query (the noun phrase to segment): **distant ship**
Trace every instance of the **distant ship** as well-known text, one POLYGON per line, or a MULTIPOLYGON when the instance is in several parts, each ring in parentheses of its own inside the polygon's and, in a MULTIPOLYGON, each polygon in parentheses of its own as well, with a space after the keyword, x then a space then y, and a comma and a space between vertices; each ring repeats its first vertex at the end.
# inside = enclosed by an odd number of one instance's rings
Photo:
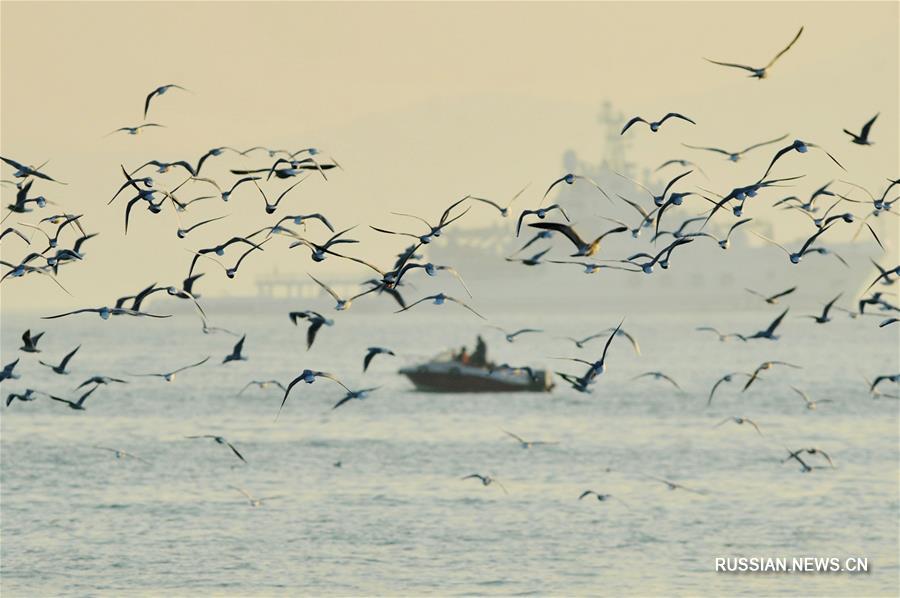
MULTIPOLYGON (((520 253, 518 249, 538 231, 523 224, 520 238, 515 237, 516 216, 525 205, 515 204, 508 218, 497 218, 491 226, 471 229, 464 219, 419 251, 431 263, 455 266, 473 292, 476 305, 495 312, 552 310, 573 312, 621 311, 624 306, 649 312, 756 309, 764 306, 744 288, 771 294, 796 285, 799 290, 791 296, 791 305, 804 309, 817 308, 843 291, 843 304, 850 307, 878 272, 871 261, 883 255, 866 232, 853 244, 824 239, 832 255, 808 254, 799 265, 792 265, 782 251, 749 234, 748 228, 773 238, 771 223, 757 215, 752 223, 733 232, 729 249, 721 250, 710 238, 700 238, 676 251, 668 270, 658 269, 651 275, 605 269, 590 275, 577 265, 546 264, 530 267, 505 260, 511 256, 526 258, 552 246, 545 259, 568 260, 572 244, 561 238, 540 240, 520 253)), ((626 156, 628 139, 619 137, 617 128, 623 117, 606 104, 599 118, 608 135, 602 163, 583 162, 571 150, 563 156, 562 172, 578 173, 597 181, 613 199, 612 204, 589 184, 558 185, 551 202, 562 204, 573 223, 584 236, 594 236, 616 225, 599 217, 618 218, 634 227, 639 215, 615 197, 617 193, 638 200, 646 207, 650 205, 646 192, 627 179, 639 180, 643 186, 660 192, 666 181, 646 168, 638 169, 626 156)), ((292 298, 300 299, 320 296, 321 289, 303 276, 274 274, 256 279, 260 299, 292 298)), ((652 228, 644 229, 637 243, 629 233, 609 236, 593 260, 621 259, 639 251, 651 250, 652 228)), ((667 211, 663 228, 674 227, 689 213, 697 213, 695 200, 685 200, 685 206, 667 211)), ((891 251, 895 252, 896 228, 884 232, 881 221, 894 215, 869 220, 891 251)), ((727 210, 703 230, 721 238, 734 220, 726 217, 727 210)), ((769 204, 779 197, 779 189, 768 189, 746 204, 747 216, 754 217, 753 201, 769 204)), ((333 281, 340 294, 358 292, 359 280, 333 281)), ((673 239, 669 235, 655 244, 660 249, 673 239)), ((358 308, 364 311, 370 308, 363 301, 358 308)))

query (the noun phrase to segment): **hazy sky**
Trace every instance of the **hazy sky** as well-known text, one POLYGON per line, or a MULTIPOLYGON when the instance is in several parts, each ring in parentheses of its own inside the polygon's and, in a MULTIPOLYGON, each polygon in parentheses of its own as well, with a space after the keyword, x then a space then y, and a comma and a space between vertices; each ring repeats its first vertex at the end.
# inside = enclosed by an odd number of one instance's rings
MULTIPOLYGON (((756 178, 771 154, 768 149, 738 165, 679 147, 680 142, 738 148, 786 133, 820 144, 838 155, 850 173, 843 174, 822 157, 807 157, 799 170, 810 175, 795 191, 802 195, 830 179, 844 176, 875 191, 898 170, 898 3, 498 3, 494 4, 120 3, 3 3, 0 12, 2 154, 30 164, 51 160, 44 170, 70 185, 35 184, 35 189, 69 212, 84 213, 85 228, 102 234, 86 247, 89 259, 60 273, 75 298, 64 297, 50 282, 36 277, 3 282, 4 307, 53 303, 73 307, 102 304, 150 282, 176 282, 186 275, 190 255, 185 252, 270 223, 253 188, 244 188, 230 203, 208 202, 185 222, 230 213, 229 218, 178 242, 172 210, 155 216, 136 208, 128 237, 123 236, 124 197, 108 208, 106 203, 121 182, 120 163, 132 168, 150 159, 195 161, 212 146, 318 147, 345 167, 325 182, 314 176, 300 186, 279 214, 322 210, 340 227, 370 223, 400 227, 388 210, 409 211, 433 218, 451 201, 469 192, 502 200, 532 181, 522 205, 536 204, 547 184, 562 173, 561 155, 574 148, 583 160, 601 161, 604 134, 595 117, 605 98, 627 114, 657 117, 673 109, 695 118, 697 127, 677 124, 653 136, 645 129, 634 131, 631 159, 651 168, 669 157, 701 160, 713 188, 724 192, 756 178), (803 26, 806 33, 763 82, 704 61, 702 56, 762 66, 803 26), (149 120, 167 125, 137 136, 103 136, 117 127, 141 123, 144 95, 163 83, 180 83, 193 93, 172 92, 154 101, 149 120), (857 129, 879 110, 871 149, 852 146, 841 128, 857 129)), ((251 293, 254 277, 273 268, 301 273, 309 267, 308 253, 275 247, 234 281, 210 275, 203 292, 251 293)), ((398 244, 362 230, 363 255, 384 264, 398 244)), ((223 157, 203 172, 229 182, 226 167, 267 166, 268 158, 223 157)), ((480 208, 461 221, 461 226, 478 226, 497 214, 480 208)), ((21 243, 3 241, 3 258, 11 262, 23 252, 21 243)), ((170 188, 185 178, 179 173, 158 176, 161 186, 170 188)), ((4 225, 37 220, 32 214, 11 216, 4 225)), ((3 187, 4 206, 12 200, 13 189, 3 187)))

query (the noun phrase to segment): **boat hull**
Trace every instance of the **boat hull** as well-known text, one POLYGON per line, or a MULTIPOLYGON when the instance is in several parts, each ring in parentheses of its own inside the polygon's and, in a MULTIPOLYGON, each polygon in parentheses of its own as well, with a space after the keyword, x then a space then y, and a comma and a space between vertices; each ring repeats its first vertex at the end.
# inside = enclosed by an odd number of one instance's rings
POLYGON ((531 392, 548 392, 552 387, 552 381, 546 372, 541 370, 535 371, 533 377, 525 372, 501 370, 494 371, 457 364, 426 364, 402 369, 398 372, 406 376, 415 386, 417 390, 424 392, 464 393, 531 392))

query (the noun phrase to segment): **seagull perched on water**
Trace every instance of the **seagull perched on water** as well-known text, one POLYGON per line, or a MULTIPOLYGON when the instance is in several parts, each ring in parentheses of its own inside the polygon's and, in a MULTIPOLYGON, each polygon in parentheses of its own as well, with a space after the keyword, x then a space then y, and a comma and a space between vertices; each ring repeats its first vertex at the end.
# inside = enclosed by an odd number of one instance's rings
POLYGON ((464 302, 451 296, 439 292, 438 294, 424 297, 395 312, 396 313, 400 313, 408 310, 423 302, 431 300, 434 305, 442 305, 449 301, 457 304, 463 307, 481 319, 485 320, 487 319, 464 302))
POLYGON ((66 366, 75 354, 79 350, 81 345, 78 345, 76 348, 66 355, 63 358, 59 364, 57 365, 50 364, 42 361, 39 361, 40 364, 50 368, 57 374, 62 375, 66 375, 70 372, 66 370, 66 366))
POLYGON ((235 446, 225 439, 224 437, 216 435, 208 435, 196 435, 184 436, 188 439, 213 439, 217 443, 221 445, 226 446, 243 462, 246 463, 247 461, 235 447, 235 446))
POLYGON ((208 356, 200 361, 168 372, 160 373, 134 374, 128 374, 133 376, 152 377, 158 377, 163 378, 166 382, 170 382, 174 381, 177 374, 183 371, 197 367, 206 363, 211 358, 208 356))
POLYGON ((739 64, 716 61, 705 58, 708 62, 722 66, 742 69, 750 72, 749 76, 761 80, 767 78, 769 70, 781 56, 785 54, 796 42, 805 28, 801 26, 796 35, 786 47, 773 57, 771 61, 763 67, 759 68, 739 64))
POLYGON ((489 486, 493 483, 495 483, 502 489, 505 494, 508 494, 508 492, 504 485, 498 480, 489 476, 483 475, 476 473, 474 473, 467 476, 462 477, 461 480, 474 479, 478 479, 485 487, 489 486))
POLYGON ((742 156, 748 152, 754 149, 782 141, 789 136, 786 134, 778 138, 754 144, 739 151, 733 152, 723 149, 714 147, 696 146, 682 143, 683 146, 691 149, 702 150, 713 152, 725 155, 730 162, 738 162, 742 156))
POLYGON ((624 135, 625 132, 636 123, 642 123, 647 124, 652 132, 657 132, 662 124, 671 118, 683 120, 692 124, 696 125, 696 122, 689 118, 679 113, 669 112, 658 121, 648 121, 638 115, 634 117, 626 123, 620 133, 620 135, 624 135))
POLYGON ((37 344, 44 333, 44 331, 33 336, 29 328, 22 336, 23 347, 19 347, 21 351, 29 353, 37 353, 42 352, 37 348, 37 344))
POLYGON ((867 122, 863 126, 860 133, 858 135, 844 128, 843 132, 851 136, 851 142, 855 144, 864 146, 873 144, 868 138, 872 126, 880 113, 874 116, 867 122))
POLYGON ((167 84, 156 88, 146 96, 143 117, 146 119, 152 98, 165 94, 169 89, 177 89, 185 91, 189 91, 186 89, 176 84, 167 84))
POLYGON ((389 349, 384 348, 380 347, 369 347, 363 361, 363 372, 366 372, 370 364, 376 355, 386 355, 395 356, 395 353, 389 349))
POLYGON ((52 395, 48 395, 51 400, 67 404, 71 409, 83 411, 85 410, 84 403, 86 400, 99 386, 95 386, 79 397, 78 401, 73 401, 52 395))
POLYGON ((758 366, 750 376, 743 388, 741 392, 745 391, 758 379, 761 372, 771 369, 773 366, 778 365, 789 367, 795 369, 801 369, 803 367, 782 361, 765 361, 758 366))

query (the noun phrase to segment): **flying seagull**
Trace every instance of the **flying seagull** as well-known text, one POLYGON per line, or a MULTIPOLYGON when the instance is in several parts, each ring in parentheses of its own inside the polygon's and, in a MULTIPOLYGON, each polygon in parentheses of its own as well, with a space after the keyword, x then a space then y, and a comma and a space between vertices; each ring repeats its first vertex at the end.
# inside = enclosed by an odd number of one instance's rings
POLYGON ((516 337, 522 334, 531 333, 541 333, 542 330, 530 328, 525 328, 517 330, 513 332, 509 332, 502 328, 495 326, 490 327, 503 333, 507 342, 512 343, 514 342, 516 337))
POLYGON ((107 376, 96 375, 88 379, 80 384, 75 390, 78 390, 86 386, 91 384, 102 385, 113 383, 127 383, 127 381, 120 379, 107 376))
POLYGON ((263 497, 259 497, 259 498, 252 496, 249 492, 242 488, 237 486, 229 485, 229 487, 241 493, 247 500, 251 507, 260 507, 264 502, 268 500, 272 500, 283 497, 283 495, 278 495, 263 497))
POLYGON ((654 371, 649 372, 643 373, 633 377, 632 380, 636 380, 641 378, 650 377, 656 380, 664 380, 669 383, 673 385, 677 390, 682 390, 675 380, 662 372, 654 371))
POLYGON ((779 299, 788 295, 796 291, 797 289, 797 285, 786 290, 770 295, 765 295, 751 289, 745 288, 746 291, 756 296, 761 298, 768 304, 772 305, 777 304, 779 299))
POLYGON ((818 403, 829 403, 834 401, 827 399, 823 399, 816 401, 811 400, 806 392, 796 387, 792 386, 791 385, 791 389, 795 391, 800 397, 804 401, 805 405, 808 410, 815 410, 818 403))
POLYGON ((829 312, 834 305, 837 300, 839 300, 843 293, 841 293, 826 304, 823 309, 821 315, 808 315, 804 317, 812 318, 817 324, 824 324, 830 322, 829 312))
POLYGON ((736 376, 745 376, 750 377, 750 374, 745 373, 741 372, 733 372, 723 376, 718 380, 714 384, 710 392, 708 399, 707 406, 711 404, 716 391, 721 384, 725 383, 729 383, 733 381, 736 376))
POLYGON ((295 385, 302 381, 308 384, 313 384, 317 378, 323 378, 328 379, 336 383, 345 389, 348 393, 352 392, 350 388, 345 385, 332 374, 325 372, 306 369, 291 381, 285 391, 283 400, 275 419, 277 420, 281 412, 291 391, 295 385))
POLYGON ((725 155, 730 162, 738 162, 743 155, 754 149, 782 141, 788 137, 788 133, 778 138, 754 144, 739 151, 731 151, 715 147, 703 146, 697 146, 686 144, 681 144, 685 147, 692 149, 708 151, 725 155))
POLYGON ((66 366, 75 354, 80 349, 80 345, 79 345, 64 357, 58 365, 51 364, 41 361, 39 363, 52 369, 56 374, 65 375, 70 373, 66 370, 66 366))
POLYGON ((728 417, 723 420, 713 427, 719 427, 729 422, 733 422, 739 425, 745 424, 750 424, 757 432, 762 437, 762 432, 758 426, 755 422, 747 418, 741 417, 728 417))
POLYGON ((766 361, 759 365, 750 376, 746 384, 742 389, 742 392, 746 391, 753 383, 754 381, 758 379, 761 372, 771 369, 773 366, 778 365, 784 366, 796 369, 802 369, 800 366, 780 361, 766 361))
POLYGON ((14 370, 19 361, 18 357, 17 359, 5 365, 1 371, 0 369, 0 382, 9 379, 19 379, 20 375, 14 373, 14 370))
POLYGON ((252 386, 256 386, 261 389, 266 389, 271 385, 277 388, 282 391, 286 390, 284 386, 277 380, 266 380, 262 381, 254 380, 246 384, 237 394, 240 395, 244 393, 248 388, 252 386))
POLYGON ((223 359, 222 363, 224 364, 233 361, 246 361, 247 359, 242 353, 243 346, 246 338, 246 333, 237 342, 234 346, 232 352, 223 359))
POLYGON ((366 372, 370 364, 376 355, 384 354, 385 355, 395 356, 395 353, 389 349, 384 348, 380 347, 369 347, 363 361, 363 372, 366 372))
POLYGON ((29 353, 37 353, 42 352, 37 348, 37 344, 44 333, 44 331, 33 336, 29 328, 22 336, 23 346, 19 348, 21 351, 29 353))
POLYGON ((610 494, 598 493, 592 490, 585 490, 578 498, 578 500, 582 500, 584 498, 592 495, 596 497, 599 502, 604 502, 608 500, 613 499, 617 500, 627 507, 630 508, 627 503, 610 494))
POLYGON ((332 326, 334 321, 323 316, 319 313, 311 310, 305 310, 297 312, 291 312, 288 314, 291 321, 294 325, 298 325, 299 319, 308 319, 310 324, 307 330, 307 351, 311 348, 318 332, 322 326, 332 326))
POLYGON ((851 136, 851 142, 858 145, 872 145, 873 143, 868 139, 870 130, 876 119, 878 118, 879 114, 877 114, 863 125, 860 133, 858 135, 844 128, 843 132, 851 136))
POLYGON ((126 451, 114 448, 96 445, 91 447, 93 448, 110 452, 114 454, 116 459, 120 459, 124 457, 131 458, 142 462, 149 465, 150 463, 148 460, 126 451))
POLYGON ((782 55, 784 55, 798 40, 804 29, 802 26, 795 36, 787 46, 782 50, 767 64, 763 67, 759 68, 733 63, 722 62, 706 59, 707 61, 717 65, 742 69, 750 72, 749 76, 760 80, 765 79, 768 75, 768 71, 782 55))
POLYGON ((487 319, 464 302, 460 300, 442 293, 437 293, 439 294, 424 297, 395 312, 398 313, 406 311, 425 301, 432 300, 434 305, 442 305, 449 301, 457 304, 463 307, 481 319, 485 320, 487 319))
POLYGON ((498 480, 489 476, 483 475, 476 473, 474 473, 467 476, 462 477, 461 480, 474 479, 478 479, 485 487, 489 486, 493 483, 495 483, 502 489, 505 494, 508 494, 508 492, 504 485, 498 480))
POLYGON ((175 84, 167 84, 156 88, 146 96, 143 117, 146 119, 152 98, 165 94, 170 89, 177 89, 187 91, 185 88, 175 84))
POLYGON ((368 398, 369 394, 381 387, 375 387, 348 391, 345 396, 338 401, 332 408, 332 410, 336 409, 351 400, 363 400, 368 398))
POLYGON ((689 118, 681 114, 673 112, 669 112, 658 121, 648 121, 637 115, 626 123, 620 133, 620 135, 624 135, 625 132, 636 123, 642 123, 647 124, 652 132, 657 132, 662 124, 671 118, 680 119, 696 125, 696 122, 689 118))
POLYGON ((530 183, 524 187, 524 188, 514 195, 506 205, 502 206, 491 200, 473 196, 469 196, 469 199, 481 202, 496 208, 502 217, 507 217, 509 213, 509 209, 513 202, 515 202, 530 185, 530 183))
POLYGON ((601 242, 606 236, 623 232, 627 232, 629 230, 627 226, 621 226, 615 227, 601 234, 592 241, 588 243, 580 237, 573 227, 565 224, 553 222, 538 222, 529 224, 530 227, 545 230, 549 230, 563 234, 575 246, 576 252, 569 257, 588 257, 592 256, 599 250, 601 242))
POLYGON ((377 290, 377 287, 373 287, 367 290, 352 296, 350 298, 346 299, 341 298, 332 288, 317 279, 310 274, 308 276, 336 300, 335 310, 342 311, 349 309, 351 306, 353 301, 358 298, 377 290))
POLYGON ((516 440, 519 444, 521 448, 528 449, 536 446, 545 445, 555 445, 559 442, 547 441, 528 441, 517 435, 511 432, 504 430, 502 430, 505 434, 516 440))
POLYGON ((73 401, 52 395, 48 395, 50 399, 67 404, 71 409, 84 411, 85 409, 83 405, 86 400, 99 386, 95 386, 82 395, 77 401, 73 401))
POLYGON ((197 367, 206 363, 210 358, 208 355, 206 358, 196 363, 181 367, 172 371, 161 373, 133 374, 128 374, 133 376, 156 377, 162 378, 167 382, 171 382, 175 380, 177 374, 183 371, 197 367))
POLYGON ((227 446, 242 462, 246 463, 246 460, 236 448, 222 436, 212 435, 206 434, 208 435, 197 435, 185 436, 185 438, 192 439, 205 439, 203 438, 213 439, 217 443, 221 445, 227 446))

